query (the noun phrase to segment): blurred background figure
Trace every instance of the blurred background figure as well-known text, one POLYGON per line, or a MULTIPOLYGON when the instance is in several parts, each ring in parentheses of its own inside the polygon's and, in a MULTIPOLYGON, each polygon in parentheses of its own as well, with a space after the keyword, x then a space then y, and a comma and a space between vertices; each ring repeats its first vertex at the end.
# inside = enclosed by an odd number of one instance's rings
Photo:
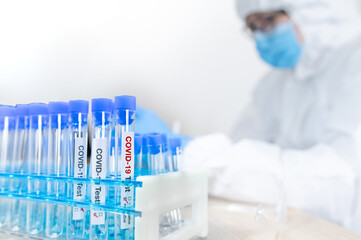
POLYGON ((217 196, 244 201, 271 203, 278 200, 271 189, 276 189, 270 176, 285 180, 287 187, 287 201, 290 206, 301 208, 361 232, 360 210, 361 200, 359 196, 360 166, 356 134, 361 118, 361 20, 356 3, 352 1, 322 0, 237 0, 238 13, 253 38, 260 57, 273 68, 263 79, 255 90, 250 106, 236 125, 232 134, 237 143, 232 143, 227 136, 220 134, 206 136, 192 141, 186 150, 188 165, 193 167, 198 164, 210 169, 210 194, 217 196))
MULTIPOLYGON (((360 96, 361 72, 358 61, 361 56, 361 19, 356 4, 351 4, 352 0, 343 2, 330 0, 318 0, 280 1, 274 0, 264 1, 238 0, 237 7, 239 14, 246 23, 254 38, 260 57, 273 67, 272 71, 264 77, 255 91, 248 115, 235 125, 234 139, 239 139, 243 137, 262 140, 273 143, 285 148, 305 149, 321 143, 333 145, 341 141, 348 141, 347 146, 352 147, 351 140, 359 123, 361 111, 360 106, 360 96)), ((348 157, 355 150, 350 149, 346 151, 348 157)))

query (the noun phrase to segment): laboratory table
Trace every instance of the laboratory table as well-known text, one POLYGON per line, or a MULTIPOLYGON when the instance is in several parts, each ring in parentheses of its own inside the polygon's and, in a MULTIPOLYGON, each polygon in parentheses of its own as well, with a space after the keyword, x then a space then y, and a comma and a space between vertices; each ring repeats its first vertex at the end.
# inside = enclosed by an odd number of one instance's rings
POLYGON ((288 208, 284 223, 280 226, 276 226, 270 222, 265 222, 258 224, 254 224, 255 211, 250 207, 240 203, 236 203, 218 199, 210 198, 208 207, 209 221, 209 232, 207 240, 267 240, 271 239, 282 240, 352 240, 361 239, 361 235, 352 232, 337 225, 299 210, 288 208))

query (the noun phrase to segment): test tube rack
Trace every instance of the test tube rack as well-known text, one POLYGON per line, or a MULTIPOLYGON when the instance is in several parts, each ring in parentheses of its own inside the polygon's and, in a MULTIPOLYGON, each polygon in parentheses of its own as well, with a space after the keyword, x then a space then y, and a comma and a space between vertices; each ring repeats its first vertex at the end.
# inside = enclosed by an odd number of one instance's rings
MULTIPOLYGON (((0 174, 1 187, 0 192, 0 201, 4 201, 4 199, 18 200, 48 204, 64 205, 69 207, 76 207, 102 211, 109 213, 128 215, 132 216, 132 228, 134 239, 139 240, 179 240, 190 239, 196 237, 206 237, 208 232, 207 200, 207 174, 204 172, 171 172, 155 175, 143 175, 139 174, 135 181, 126 181, 110 179, 101 180, 66 177, 25 175, 16 173, 12 174, 0 174), (134 193, 135 207, 123 207, 114 203, 111 198, 103 205, 96 204, 92 203, 89 195, 82 201, 74 201, 72 195, 61 196, 49 195, 46 191, 46 187, 43 191, 29 193, 27 188, 28 182, 41 182, 45 184, 50 182, 66 184, 70 189, 76 184, 81 183, 85 185, 88 193, 92 184, 104 185, 114 189, 124 186, 134 186, 135 190, 134 193), (182 222, 178 229, 165 236, 160 236, 160 219, 162 215, 173 210, 184 208, 185 207, 191 207, 191 212, 190 217, 182 222), (15 185, 20 186, 14 192, 12 187, 15 185)), ((45 239, 45 235, 41 234, 36 236, 30 235, 39 239, 45 239)), ((24 232, 19 231, 14 234, 18 235, 30 236, 24 232)), ((67 235, 65 234, 61 239, 67 239, 67 235)), ((66 226, 64 230, 66 233, 66 226)))

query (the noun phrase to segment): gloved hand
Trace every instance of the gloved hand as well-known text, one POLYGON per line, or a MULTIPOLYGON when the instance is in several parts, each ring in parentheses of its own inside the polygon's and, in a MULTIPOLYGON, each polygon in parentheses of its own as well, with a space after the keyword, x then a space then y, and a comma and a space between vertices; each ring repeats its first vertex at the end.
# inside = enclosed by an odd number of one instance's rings
POLYGON ((146 134, 152 132, 166 133, 169 139, 170 138, 174 137, 178 137, 182 138, 182 145, 185 146, 192 138, 183 135, 175 134, 172 131, 168 126, 156 113, 151 110, 143 108, 139 106, 137 106, 136 115, 136 132, 142 134, 146 134))
POLYGON ((137 106, 136 115, 136 132, 142 134, 144 134, 152 132, 156 132, 165 133, 168 135, 173 134, 172 132, 165 122, 154 112, 148 109, 147 109, 137 106))

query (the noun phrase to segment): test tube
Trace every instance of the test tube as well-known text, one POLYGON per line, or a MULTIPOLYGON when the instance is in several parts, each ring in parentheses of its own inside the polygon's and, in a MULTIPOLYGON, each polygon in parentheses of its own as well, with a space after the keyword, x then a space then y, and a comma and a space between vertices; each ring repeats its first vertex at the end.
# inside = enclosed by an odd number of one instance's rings
MULTIPOLYGON (((13 141, 15 122, 14 111, 14 107, 1 105, 0 108, 0 173, 10 173, 10 163, 12 151, 13 141)), ((0 216, 0 227, 4 227, 8 223, 9 217, 9 200, 2 198, 0 201, 0 212, 2 213, 0 216)), ((0 191, 5 192, 9 190, 7 186, 9 185, 9 180, 2 178, 0 181, 0 191)))
MULTIPOLYGON (((110 151, 109 170, 109 174, 112 179, 115 179, 117 176, 116 170, 117 171, 116 167, 115 152, 115 124, 116 118, 115 120, 115 115, 114 110, 115 112, 115 105, 113 101, 112 104, 112 112, 111 131, 111 138, 110 151)), ((111 187, 110 185, 109 187, 111 187)), ((110 190, 109 191, 110 193, 110 190)))
POLYGON ((142 172, 145 171, 146 171, 147 174, 149 174, 150 168, 148 145, 148 137, 147 135, 143 135, 142 144, 142 172))
MULTIPOLYGON (((179 164, 181 164, 182 150, 182 143, 181 138, 170 138, 169 141, 170 153, 170 157, 173 170, 174 171, 179 171, 179 164)), ((181 210, 180 209, 176 209, 171 212, 172 220, 171 225, 173 229, 175 229, 179 228, 179 227, 182 222, 181 210)))
POLYGON ((162 138, 160 134, 156 133, 151 133, 147 135, 148 139, 149 162, 150 166, 150 170, 152 174, 157 174, 163 172, 164 172, 164 161, 162 149, 162 138))
MULTIPOLYGON (((115 180, 117 177, 116 171, 115 150, 115 134, 114 125, 113 126, 112 124, 112 129, 110 147, 110 152, 108 170, 111 179, 115 180)), ((107 214, 108 234, 108 238, 113 238, 115 233, 115 214, 107 214)), ((112 204, 115 204, 115 192, 116 186, 112 185, 108 185, 110 186, 107 186, 108 190, 107 200, 112 204)), ((113 118, 114 121, 114 117, 113 118)))
MULTIPOLYGON (((30 122, 28 140, 27 171, 28 174, 40 176, 46 174, 48 151, 47 153, 48 145, 48 113, 49 115, 48 105, 43 103, 31 103, 29 106, 29 120, 30 122)), ((28 201, 26 209, 26 232, 33 235, 38 234, 44 230, 45 221, 45 205, 42 203, 32 202, 28 201)), ((34 195, 39 196, 46 193, 46 186, 43 181, 35 180, 29 180, 27 190, 29 195, 34 195)))
POLYGON ((134 139, 134 152, 135 168, 138 172, 143 168, 142 153, 142 149, 143 135, 139 134, 136 133, 134 139))
MULTIPOLYGON (((69 141, 68 134, 68 103, 64 102, 49 102, 49 113, 48 150, 47 175, 55 177, 67 176, 68 152, 68 145, 69 141)), ((46 204, 46 224, 45 233, 48 238, 57 238, 61 236, 66 222, 66 206, 55 204, 46 204)), ((50 181, 47 184, 47 194, 52 197, 57 198, 66 196, 66 182, 50 181)))
MULTIPOLYGON (((117 178, 116 168, 115 153, 115 124, 114 103, 112 100, 112 112, 111 131, 110 152, 108 169, 109 177, 114 180, 117 178)), ((115 230, 115 214, 107 214, 108 236, 110 239, 114 238, 115 230)), ((112 204, 116 203, 115 202, 115 187, 114 185, 110 185, 106 187, 108 191, 107 200, 112 204)))
MULTIPOLYGON (((75 178, 87 178, 87 149, 88 127, 88 120, 89 102, 84 100, 73 100, 69 102, 69 138, 70 164, 68 170, 68 175, 75 178)), ((68 239, 84 239, 85 217, 85 209, 78 207, 74 207, 72 208, 68 208, 68 227, 67 231, 68 239)), ((86 196, 86 185, 80 182, 74 184, 69 188, 70 196, 72 196, 74 201, 81 202, 85 200, 86 196)))
POLYGON ((182 143, 181 138, 170 138, 169 140, 169 144, 171 152, 171 160, 173 168, 173 171, 179 171, 179 164, 181 164, 182 150, 182 143))
MULTIPOLYGON (((112 100, 104 98, 92 99, 92 131, 91 160, 91 179, 104 179, 109 177, 108 167, 109 163, 109 155, 111 135, 112 115, 112 100)), ((108 239, 108 233, 107 216, 105 212, 91 209, 90 218, 91 227, 90 234, 90 239, 108 239)), ((100 184, 95 182, 91 188, 91 199, 93 204, 100 204, 104 205, 106 201, 107 190, 106 186, 100 184)))
POLYGON ((170 161, 170 154, 168 154, 168 141, 167 134, 163 133, 161 133, 162 141, 162 155, 164 159, 165 170, 168 172, 171 171, 173 171, 173 167, 170 161))
MULTIPOLYGON (((15 125, 14 140, 11 165, 11 173, 21 173, 25 171, 24 167, 26 167, 25 162, 28 136, 29 120, 29 106, 26 104, 17 104, 15 107, 15 125)), ((25 228, 24 214, 26 213, 26 202, 18 200, 12 200, 10 208, 10 215, 9 228, 13 231, 18 231, 23 228, 25 228)), ((13 179, 11 182, 11 192, 16 192, 21 194, 25 187, 22 181, 13 179)))
MULTIPOLYGON (((136 100, 135 96, 129 96, 125 95, 115 97, 115 127, 116 165, 118 177, 120 176, 122 181, 134 181, 134 141, 136 100)), ((126 239, 133 239, 133 215, 123 214, 117 214, 115 222, 115 238, 126 239)), ((124 207, 134 207, 134 186, 120 186, 120 193, 118 188, 115 197, 117 203, 124 207)))

